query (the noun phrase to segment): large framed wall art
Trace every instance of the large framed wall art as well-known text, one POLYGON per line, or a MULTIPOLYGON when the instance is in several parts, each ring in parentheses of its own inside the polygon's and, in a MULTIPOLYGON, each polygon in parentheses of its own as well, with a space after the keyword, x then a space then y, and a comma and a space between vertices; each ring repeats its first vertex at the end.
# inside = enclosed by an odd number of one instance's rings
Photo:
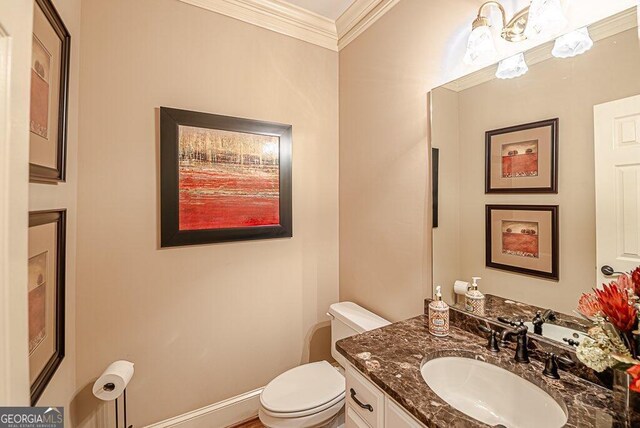
POLYGON ((292 127, 288 125, 163 107, 160 109, 161 195, 161 246, 165 247, 234 241, 292 237, 292 195, 291 162, 292 127))

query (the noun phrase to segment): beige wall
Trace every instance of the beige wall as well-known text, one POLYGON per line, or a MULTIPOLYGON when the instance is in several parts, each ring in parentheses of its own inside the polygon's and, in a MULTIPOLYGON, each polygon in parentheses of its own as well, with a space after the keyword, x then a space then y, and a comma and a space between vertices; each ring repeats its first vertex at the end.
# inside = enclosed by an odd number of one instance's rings
POLYGON ((135 362, 136 373, 128 391, 130 423, 138 427, 201 407, 264 385, 276 375, 313 357, 316 349, 328 355, 327 307, 338 299, 338 91, 337 53, 173 0, 84 0, 82 5, 81 92, 78 210, 77 376, 78 394, 72 406, 76 426, 94 426, 106 413, 90 395, 90 385, 109 363, 120 358, 135 362), (159 249, 157 108, 165 106, 293 124, 293 238, 166 249, 159 249))
POLYGON ((428 191, 427 156, 427 92, 435 86, 443 72, 448 40, 459 23, 464 21, 477 2, 470 0, 453 2, 442 0, 402 0, 365 32, 340 52, 340 300, 352 300, 391 320, 399 320, 422 312, 423 298, 431 292, 431 271, 429 209, 425 210, 428 191))
MULTIPOLYGON (((570 313, 581 293, 589 290, 596 285, 595 197, 594 165, 593 106, 640 93, 640 82, 636 72, 640 67, 640 49, 636 30, 634 29, 596 43, 593 49, 584 55, 569 59, 552 59, 532 66, 525 76, 512 80, 493 80, 456 94, 460 110, 452 109, 451 91, 439 88, 434 99, 433 144, 441 144, 441 150, 457 153, 459 157, 451 156, 441 168, 459 176, 465 185, 460 186, 459 201, 445 201, 444 211, 459 210, 460 239, 458 256, 459 264, 458 277, 467 280, 472 276, 482 276, 481 289, 486 292, 570 313), (560 282, 551 281, 485 268, 484 231, 485 223, 484 204, 551 204, 560 206, 560 282), (484 195, 484 131, 556 117, 559 117, 559 195, 484 195), (459 139, 443 133, 459 120, 459 139)), ((452 266, 437 263, 434 255, 434 278, 455 276, 452 266)), ((452 247, 443 239, 434 243, 434 254, 452 247)), ((444 215, 445 227, 453 227, 454 216, 444 215)), ((442 282, 450 298, 452 282, 442 282)), ((439 232, 434 230, 434 240, 439 232)))
MULTIPOLYGON (((68 409, 75 392, 76 358, 76 257, 77 227, 77 174, 78 133, 80 50, 80 0, 53 0, 54 5, 61 16, 71 36, 68 125, 67 148, 67 169, 66 182, 55 185, 37 184, 29 184, 29 210, 37 210, 67 208, 66 267, 66 278, 65 282, 66 300, 65 322, 66 326, 65 337, 65 357, 38 403, 41 407, 47 405, 64 406, 68 409)), ((66 423, 69 427, 69 417, 66 423)))

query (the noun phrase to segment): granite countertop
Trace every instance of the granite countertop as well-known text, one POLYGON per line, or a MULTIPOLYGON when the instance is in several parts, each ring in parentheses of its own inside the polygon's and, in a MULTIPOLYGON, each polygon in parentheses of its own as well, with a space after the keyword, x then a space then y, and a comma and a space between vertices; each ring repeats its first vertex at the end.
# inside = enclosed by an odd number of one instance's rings
MULTIPOLYGON (((545 312, 544 308, 537 306, 508 299, 498 296, 490 294, 485 294, 485 318, 497 319, 500 316, 517 320, 532 321, 538 311, 545 312)), ((590 328, 590 324, 580 318, 554 311, 556 318, 554 321, 548 321, 548 323, 562 326, 585 332, 590 328)), ((464 304, 460 303, 455 305, 460 311, 465 311, 464 304)), ((425 313, 427 313, 426 308, 430 299, 425 299, 425 313)))
POLYGON ((561 380, 553 380, 542 375, 543 363, 533 360, 528 365, 514 362, 514 344, 495 355, 486 349, 486 339, 452 326, 449 338, 438 338, 428 333, 428 316, 422 315, 414 318, 338 341, 337 348, 353 365, 409 412, 428 427, 484 427, 488 426, 451 407, 430 389, 422 378, 421 369, 423 362, 441 356, 462 356, 481 359, 506 369, 536 384, 552 396, 568 411, 568 421, 565 427, 610 427, 619 426, 611 409, 613 401, 612 392, 561 370, 561 380))

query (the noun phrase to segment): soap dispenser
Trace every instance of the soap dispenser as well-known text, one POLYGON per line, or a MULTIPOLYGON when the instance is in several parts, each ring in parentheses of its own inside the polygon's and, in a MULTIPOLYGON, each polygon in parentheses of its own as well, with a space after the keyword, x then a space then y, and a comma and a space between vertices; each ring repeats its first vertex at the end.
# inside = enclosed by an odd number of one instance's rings
POLYGON ((429 331, 433 336, 444 337, 449 335, 449 306, 442 299, 441 288, 439 285, 436 289, 436 293, 435 300, 429 304, 429 331))
POLYGON ((478 277, 472 277, 473 282, 465 295, 465 310, 476 315, 485 316, 485 297, 478 289, 478 281, 482 278, 478 277))

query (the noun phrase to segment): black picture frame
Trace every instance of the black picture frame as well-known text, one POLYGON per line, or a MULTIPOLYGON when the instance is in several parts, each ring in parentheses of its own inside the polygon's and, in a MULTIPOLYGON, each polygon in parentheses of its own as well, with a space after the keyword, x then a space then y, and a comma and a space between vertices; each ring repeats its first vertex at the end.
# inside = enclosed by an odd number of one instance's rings
POLYGON ((161 247, 168 247, 251 240, 283 238, 293 237, 292 215, 292 125, 282 124, 164 107, 160 107, 160 154, 161 220, 161 247), (279 225, 218 229, 194 230, 179 230, 179 154, 178 129, 180 125, 279 137, 279 225))
POLYGON ((35 0, 35 7, 40 7, 52 27, 61 41, 60 74, 60 96, 58 102, 58 127, 56 161, 56 167, 54 168, 36 164, 29 162, 29 176, 30 182, 50 184, 54 184, 58 182, 65 182, 66 178, 66 158, 69 85, 70 53, 71 49, 71 36, 59 14, 50 0, 35 0))
POLYGON ((56 350, 37 377, 30 386, 30 396, 31 406, 35 406, 37 402, 53 377, 56 371, 65 357, 65 303, 66 239, 66 209, 56 210, 35 211, 29 213, 29 228, 36 226, 52 223, 56 223, 56 279, 55 322, 56 336, 54 341, 56 350))
POLYGON ((558 152, 559 130, 559 118, 545 120, 488 131, 485 134, 485 193, 488 194, 558 194, 558 152), (532 129, 550 127, 551 129, 550 141, 551 145, 550 150, 550 169, 549 186, 543 187, 528 187, 498 188, 492 187, 491 179, 492 175, 492 139, 494 136, 532 129))
POLYGON ((559 242, 559 205, 486 205, 485 220, 485 238, 486 246, 485 250, 487 267, 551 280, 558 281, 560 277, 559 242), (492 225, 492 213, 494 210, 515 211, 545 211, 551 213, 551 268, 550 272, 509 265, 501 263, 497 263, 492 260, 492 238, 493 234, 492 225))

